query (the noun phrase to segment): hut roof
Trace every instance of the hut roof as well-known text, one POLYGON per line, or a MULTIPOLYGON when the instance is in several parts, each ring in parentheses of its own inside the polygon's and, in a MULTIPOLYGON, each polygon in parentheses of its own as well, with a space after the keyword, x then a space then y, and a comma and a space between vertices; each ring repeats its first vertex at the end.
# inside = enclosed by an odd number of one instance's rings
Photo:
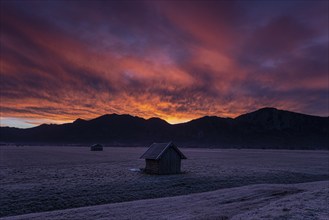
POLYGON ((149 148, 140 158, 143 159, 152 159, 156 160, 160 159, 163 154, 168 148, 172 148, 180 155, 181 159, 187 159, 185 155, 171 142, 167 143, 153 143, 149 148))

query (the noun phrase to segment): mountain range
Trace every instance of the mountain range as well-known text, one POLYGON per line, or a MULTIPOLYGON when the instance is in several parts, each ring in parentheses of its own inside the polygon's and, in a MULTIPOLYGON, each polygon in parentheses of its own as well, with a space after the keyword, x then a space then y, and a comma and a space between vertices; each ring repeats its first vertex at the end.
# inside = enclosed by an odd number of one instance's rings
POLYGON ((145 119, 129 115, 107 114, 94 119, 88 120, 78 119, 73 122, 59 125, 49 124, 43 124, 36 127, 23 129, 8 127, 0 127, 0 143, 7 143, 44 144, 81 144, 100 143, 112 145, 122 145, 133 146, 140 145, 144 146, 154 142, 164 142, 173 141, 181 146, 196 147, 225 148, 244 148, 299 149, 329 149, 329 117, 323 117, 307 115, 273 108, 263 108, 253 112, 241 115, 235 118, 224 118, 213 116, 207 116, 184 123, 172 125, 159 118, 155 118, 145 119))

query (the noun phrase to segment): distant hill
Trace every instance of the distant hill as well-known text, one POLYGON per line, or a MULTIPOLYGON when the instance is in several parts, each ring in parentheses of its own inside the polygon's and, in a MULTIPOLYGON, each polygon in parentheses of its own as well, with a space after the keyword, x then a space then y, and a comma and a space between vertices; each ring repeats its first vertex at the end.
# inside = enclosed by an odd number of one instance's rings
POLYGON ((152 142, 174 141, 182 146, 197 147, 228 148, 263 148, 286 149, 329 149, 329 118, 308 115, 270 108, 263 108, 256 111, 242 115, 234 119, 230 118, 224 118, 213 116, 207 116, 184 123, 172 125, 161 119, 157 118, 145 119, 128 115, 107 114, 91 120, 78 119, 71 123, 56 125, 50 125, 44 124, 33 128, 23 129, 4 127, 0 127, 0 143, 40 143, 49 144, 98 143, 113 144, 136 145, 146 145, 152 142))

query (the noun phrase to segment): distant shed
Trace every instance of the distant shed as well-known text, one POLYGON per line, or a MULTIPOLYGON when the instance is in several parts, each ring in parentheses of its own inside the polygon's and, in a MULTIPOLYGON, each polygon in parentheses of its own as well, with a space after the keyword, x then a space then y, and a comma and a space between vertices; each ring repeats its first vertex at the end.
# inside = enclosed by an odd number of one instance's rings
POLYGON ((93 151, 103 151, 103 146, 100 144, 95 144, 91 146, 90 150, 93 151))
POLYGON ((146 163, 145 172, 151 174, 177 174, 181 172, 181 159, 187 159, 185 155, 171 142, 167 143, 153 143, 149 148, 140 158, 145 160, 146 163))

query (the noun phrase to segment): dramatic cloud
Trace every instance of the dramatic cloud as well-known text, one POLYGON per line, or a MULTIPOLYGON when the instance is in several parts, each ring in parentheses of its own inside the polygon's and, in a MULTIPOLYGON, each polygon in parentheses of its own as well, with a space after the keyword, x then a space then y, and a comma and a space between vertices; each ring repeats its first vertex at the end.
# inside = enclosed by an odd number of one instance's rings
POLYGON ((60 122, 71 121, 79 117, 87 119, 108 113, 131 114, 147 118, 152 117, 160 117, 174 123, 185 121, 206 115, 213 115, 231 117, 265 106, 270 106, 304 113, 328 116, 328 1, 322 1, 9 1, 3 0, 1 4, 0 36, 1 50, 0 103, 1 125, 30 126, 44 122, 60 122))

